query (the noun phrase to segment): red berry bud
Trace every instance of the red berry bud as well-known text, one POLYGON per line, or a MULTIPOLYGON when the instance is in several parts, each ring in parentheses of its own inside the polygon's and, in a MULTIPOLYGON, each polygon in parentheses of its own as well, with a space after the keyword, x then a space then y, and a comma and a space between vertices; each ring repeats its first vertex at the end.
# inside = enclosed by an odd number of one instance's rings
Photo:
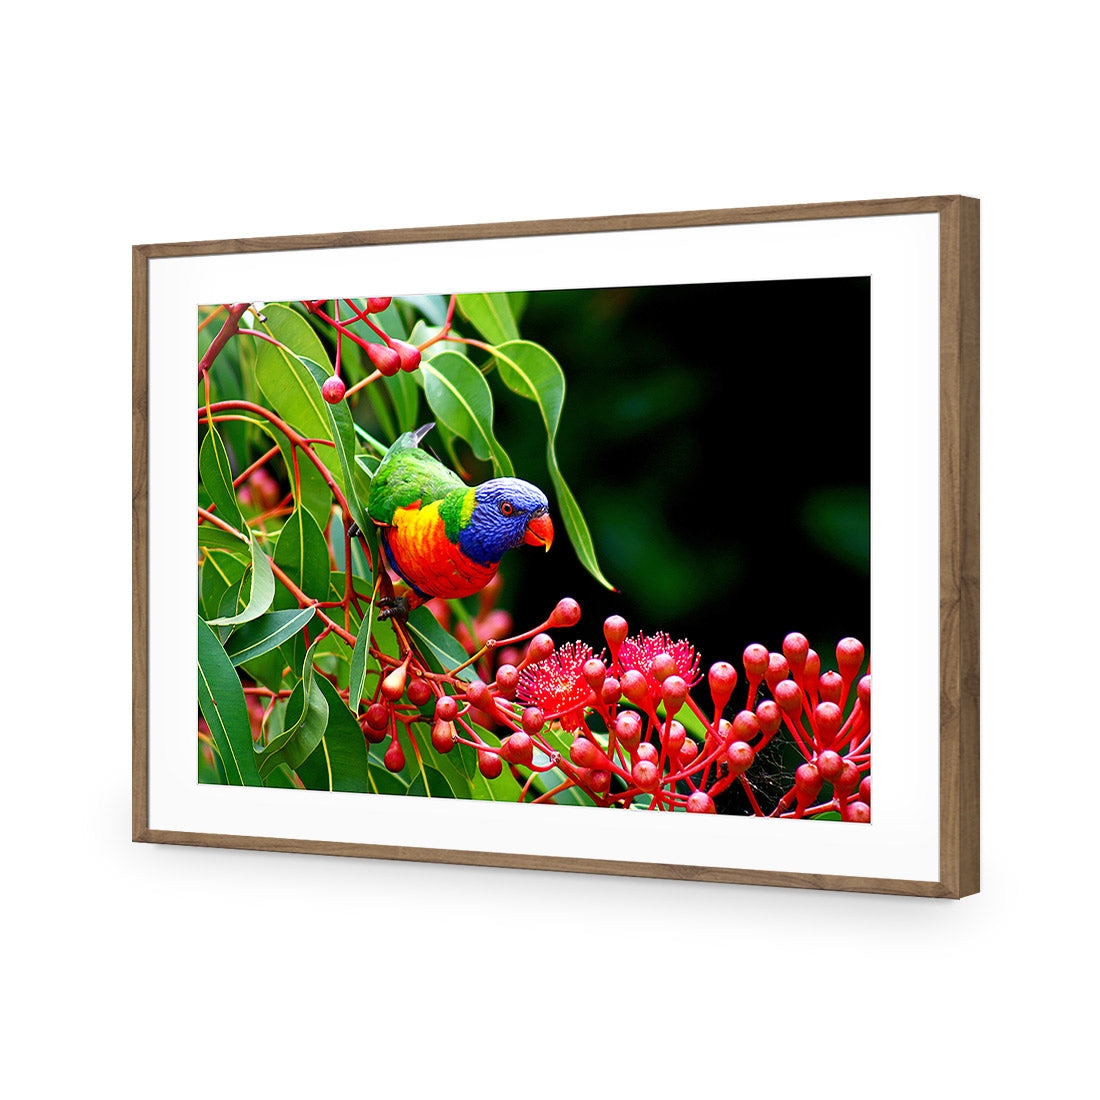
POLYGON ((456 700, 451 696, 444 695, 438 699, 435 708, 435 717, 439 720, 447 722, 453 722, 458 712, 458 705, 456 700))
POLYGON ((737 673, 732 664, 720 660, 712 665, 708 673, 708 682, 712 698, 717 711, 722 711, 729 701, 737 682, 737 673))
POLYGON ((758 682, 763 679, 767 671, 769 658, 768 649, 759 643, 753 643, 744 649, 743 662, 746 673, 750 681, 758 682))
POLYGON ((660 775, 656 764, 645 759, 639 761, 632 767, 632 777, 635 784, 643 791, 651 793, 657 790, 660 784, 660 775))
POLYGON ((322 395, 325 401, 331 404, 336 404, 342 401, 345 395, 346 389, 344 382, 340 377, 334 375, 326 380, 322 386, 322 395))
POLYGON ((407 662, 394 668, 383 680, 381 686, 381 693, 384 698, 392 702, 399 700, 405 692, 407 677, 407 662))
POLYGON ((705 791, 697 790, 690 795, 686 804, 686 810, 690 813, 716 813, 715 805, 712 798, 705 791))
POLYGON ((649 688, 645 676, 637 670, 632 669, 625 672, 619 681, 623 695, 632 702, 641 705, 649 698, 649 688))
POLYGON ((418 678, 412 680, 409 684, 407 690, 407 695, 409 702, 417 706, 422 706, 427 703, 432 696, 432 690, 427 681, 418 678))
POLYGON ((808 652, 802 674, 803 680, 803 686, 806 692, 811 694, 817 691, 820 675, 821 663, 819 655, 811 649, 808 652))
POLYGON ((667 715, 671 717, 681 709, 688 696, 688 686, 682 677, 675 675, 669 675, 663 682, 661 688, 662 698, 665 705, 667 715))
POLYGON ((626 620, 618 615, 611 615, 604 621, 604 634, 609 646, 613 663, 617 658, 619 650, 628 633, 628 625, 626 620))
POLYGON ((389 747, 384 754, 384 764, 387 769, 392 772, 400 772, 405 767, 405 754, 399 741, 395 737, 391 742, 389 747))
POLYGON ((679 721, 672 721, 668 727, 667 733, 662 730, 662 741, 665 742, 668 751, 678 753, 685 742, 686 738, 686 729, 679 721))
POLYGON ((827 746, 833 743, 843 724, 843 713, 837 704, 830 702, 821 702, 814 710, 815 723, 820 744, 827 746))
POLYGON ((659 684, 663 682, 666 678, 676 673, 676 663, 670 654, 666 653, 660 653, 653 658, 650 665, 650 672, 654 680, 659 684))
POLYGON ((717 742, 708 730, 706 738, 706 751, 708 754, 713 752, 717 749, 719 742, 726 744, 734 740, 732 723, 726 719, 720 719, 716 727, 718 736, 717 742))
POLYGON ((597 693, 601 692, 606 678, 606 667, 603 661, 598 658, 591 658, 583 664, 583 676, 591 688, 597 693))
POLYGON ((871 778, 869 774, 862 779, 859 787, 858 794, 859 800, 865 803, 869 806, 871 802, 871 778))
POLYGON ((631 755, 638 760, 645 760, 655 764, 659 761, 659 753, 657 748, 651 743, 646 741, 640 743, 631 755))
POLYGON ((507 699, 512 699, 516 692, 519 680, 519 673, 515 666, 510 664, 501 664, 497 670, 495 680, 496 685, 500 695, 507 699))
POLYGON ((699 750, 697 744, 693 739, 685 738, 684 742, 679 751, 681 766, 687 767, 697 756, 699 750))
POLYGON ((487 685, 482 680, 475 680, 465 685, 465 694, 467 702, 471 705, 481 710, 492 713, 495 709, 491 692, 487 685))
POLYGON ((642 733, 643 723, 640 715, 633 711, 625 710, 617 715, 614 726, 616 737, 619 743, 626 751, 631 752, 638 747, 642 733))
POLYGON ((871 818, 870 807, 867 803, 857 800, 846 803, 842 811, 842 819, 845 821, 861 823, 869 823, 871 818))
POLYGON ((871 678, 869 674, 862 677, 858 683, 857 688, 857 695, 863 711, 869 718, 870 714, 871 682, 871 678))
POLYGON ((366 711, 365 720, 366 724, 376 730, 384 729, 388 727, 390 720, 390 712, 389 708, 382 704, 377 702, 370 705, 366 711))
POLYGON ((820 698, 824 701, 839 704, 843 694, 843 682, 841 677, 837 672, 828 671, 820 676, 818 688, 820 698))
POLYGON ((604 703, 609 706, 618 702, 621 697, 621 687, 620 682, 616 677, 608 676, 604 681, 600 691, 601 697, 604 703))
POLYGON ((554 650, 554 641, 547 633, 539 633, 532 638, 527 648, 526 662, 531 663, 537 663, 547 659, 554 650))
POLYGON ((799 805, 808 805, 816 798, 822 788, 823 782, 818 769, 813 763, 807 762, 797 768, 795 774, 795 786, 799 805))
POLYGON ((589 773, 587 785, 592 792, 596 794, 604 794, 609 789, 611 778, 611 773, 604 769, 596 769, 589 773))
POLYGON ((809 644, 807 639, 803 634, 795 632, 787 635, 782 644, 782 651, 789 664, 793 679, 799 683, 806 662, 809 650, 809 644))
POLYGON ((511 734, 502 744, 502 753, 510 763, 520 765, 529 765, 533 758, 533 743, 530 736, 526 732, 518 731, 511 734))
POLYGON ((607 768, 609 764, 608 758, 591 740, 579 735, 573 742, 570 749, 570 759, 579 766, 592 769, 607 768))
POLYGON ((486 779, 493 780, 501 775, 503 768, 503 763, 499 754, 486 750, 478 750, 477 754, 479 771, 486 779))
POLYGON ((774 692, 775 685, 789 676, 789 666, 785 657, 780 653, 769 653, 768 668, 764 676, 769 688, 774 692))
POLYGON ((365 347, 368 357, 375 368, 384 376, 390 377, 398 373, 401 367, 400 357, 396 351, 383 344, 370 343, 365 347))
POLYGON ((728 747, 726 755, 729 768, 729 774, 734 777, 742 775, 753 763, 755 755, 751 747, 743 741, 735 741, 728 747))
POLYGON ((391 302, 391 297, 369 297, 366 302, 366 313, 378 313, 383 311, 388 308, 391 302))
POLYGON ((826 750, 818 755, 816 762, 818 770, 822 779, 831 783, 835 781, 841 774, 845 763, 837 752, 830 750, 826 750))
POLYGON ((775 734, 782 723, 782 714, 778 704, 771 700, 764 700, 756 707, 756 715, 762 732, 769 737, 775 734))
POLYGON ((431 736, 432 744, 436 751, 442 754, 449 753, 455 746, 455 728, 453 722, 437 719, 432 728, 431 736))
POLYGON ((778 681, 772 688, 776 703, 793 721, 797 721, 802 711, 802 693, 796 682, 790 679, 778 681))
POLYGON ((751 711, 745 710, 738 713, 733 720, 729 733, 732 739, 744 742, 749 741, 760 732, 760 724, 756 715, 751 711))
POLYGON ((837 644, 836 653, 838 668, 846 686, 855 680, 862 665, 865 653, 864 645, 857 639, 849 637, 843 639, 837 644))
POLYGON ((548 627, 570 627, 576 625, 581 616, 581 608, 578 602, 573 598, 565 597, 558 601, 548 620, 548 627))
POLYGON ((839 777, 833 781, 834 792, 840 797, 851 795, 857 790, 860 782, 859 769, 853 764, 846 761, 839 777))
POLYGON ((545 723, 543 711, 539 707, 532 706, 526 708, 523 712, 521 719, 521 724, 525 732, 529 734, 534 734, 540 732, 545 723))
POLYGON ((421 363, 421 353, 418 348, 403 341, 392 339, 391 344, 392 348, 396 351, 399 359, 400 369, 409 372, 415 371, 421 363))

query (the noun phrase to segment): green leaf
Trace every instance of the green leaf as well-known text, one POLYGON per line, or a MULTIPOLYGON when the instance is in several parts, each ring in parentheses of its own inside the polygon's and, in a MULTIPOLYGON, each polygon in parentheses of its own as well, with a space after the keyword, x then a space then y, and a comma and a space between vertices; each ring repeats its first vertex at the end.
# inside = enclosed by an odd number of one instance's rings
POLYGON ((409 796, 421 796, 450 798, 461 797, 466 795, 457 795, 451 784, 440 771, 429 765, 424 765, 416 774, 407 792, 409 796))
POLYGON ((313 659, 317 644, 316 640, 306 653, 302 668, 302 678, 293 690, 286 708, 286 723, 281 734, 270 742, 259 758, 259 776, 266 779, 280 763, 284 763, 293 770, 299 767, 319 745, 325 733, 329 716, 329 704, 314 673, 313 659))
MULTIPOLYGON (((409 617, 407 625, 410 633, 414 636, 424 658, 435 665, 437 671, 448 671, 465 662, 469 656, 453 636, 444 629, 425 606, 413 610, 409 617)), ((478 677, 472 665, 458 673, 460 678, 471 682, 478 677)))
MULTIPOLYGON (((306 318, 286 304, 277 303, 266 305, 263 310, 266 320, 259 325, 271 336, 291 349, 296 355, 310 359, 326 368, 328 374, 332 374, 332 367, 328 354, 322 341, 306 318)), ((266 342, 257 340, 258 345, 266 342)))
POLYGON ((207 624, 199 618, 198 625, 198 694, 200 709, 209 727, 229 783, 235 785, 260 785, 250 724, 243 690, 236 671, 216 636, 207 624))
POLYGON ((499 776, 493 780, 488 780, 478 769, 470 779, 471 797, 478 800, 513 802, 518 802, 522 788, 515 780, 506 765, 499 776))
MULTIPOLYGON (((351 412, 345 400, 333 405, 325 402, 325 410, 329 418, 335 443, 335 448, 343 479, 343 492, 353 519, 361 526, 364 516, 358 497, 353 476, 353 464, 355 456, 355 432, 351 412)), ((323 366, 307 358, 302 359, 319 387, 330 377, 323 366)))
MULTIPOLYGON (((273 559, 294 584, 313 599, 326 600, 329 594, 329 559, 327 543, 312 514, 305 507, 297 507, 287 520, 279 536, 273 559)), ((305 647, 304 639, 295 635, 281 647, 290 666, 299 667, 303 659, 305 647)), ((273 605, 276 610, 290 610, 299 608, 298 599, 283 585, 278 586, 273 605)))
POLYGON ((555 358, 541 346, 528 341, 513 341, 492 350, 499 361, 501 378, 508 387, 521 396, 537 402, 547 431, 547 463, 566 530, 582 565, 603 585, 614 592, 614 587, 600 570, 591 535, 579 506, 561 474, 556 454, 555 443, 565 396, 565 376, 555 358))
POLYGON ((246 661, 238 666, 249 678, 275 692, 282 691, 283 669, 286 663, 285 657, 280 649, 274 649, 255 658, 246 661))
POLYGON ((248 540, 224 530, 208 522, 198 525, 198 544, 200 548, 224 550, 239 557, 243 564, 247 564, 249 557, 249 545, 248 540))
POLYGON ((491 391, 481 372, 464 355, 454 352, 443 352, 428 361, 422 361, 420 371, 423 376, 428 402, 438 418, 449 428, 469 443, 476 457, 483 460, 491 458, 496 476, 514 476, 514 469, 510 459, 493 434, 493 403, 491 391))
POLYGON ((515 292, 508 292, 507 296, 513 317, 518 325, 522 318, 529 300, 529 292, 525 291, 517 291, 515 292))
POLYGON ((316 683, 327 701, 329 709, 328 724, 320 745, 296 770, 306 787, 312 789, 366 793, 371 791, 367 747, 360 725, 338 694, 333 685, 323 678, 317 678, 316 683))
POLYGON ((270 562, 260 546, 256 537, 251 535, 251 587, 248 603, 244 610, 235 615, 209 620, 211 626, 224 625, 234 625, 250 621, 262 615, 270 606, 275 595, 275 582, 270 562))
POLYGON ((246 560, 242 560, 237 554, 211 549, 206 550, 201 569, 201 597, 200 602, 204 618, 210 618, 218 615, 221 599, 230 586, 239 582, 246 572, 250 558, 250 546, 241 546, 248 552, 246 560))
POLYGON ((397 426, 400 434, 417 428, 419 398, 419 391, 415 381, 408 372, 401 371, 394 375, 382 378, 381 382, 389 394, 397 416, 397 426))
MULTIPOLYGON (((422 320, 417 322, 410 335, 409 342, 418 346, 423 345, 438 335, 442 330, 442 325, 429 325, 422 320)), ((432 344, 422 351, 422 362, 426 359, 430 359, 444 351, 450 351, 463 352, 465 345, 455 340, 444 339, 432 344)), ((415 371, 412 376, 416 380, 423 382, 422 375, 415 371)), ((456 331, 452 328, 451 332, 456 331)))
POLYGON ((506 293, 458 294, 458 309, 485 337, 492 344, 518 340, 519 334, 506 293))
MULTIPOLYGON (((296 508, 288 518, 279 536, 274 555, 274 561, 307 596, 320 600, 327 599, 329 592, 329 560, 328 547, 321 530, 310 513, 305 508, 296 508)), ((297 607, 297 599, 281 586, 276 603, 276 608, 297 607)))
POLYGON ((232 473, 227 453, 216 429, 210 426, 201 445, 199 455, 199 471, 203 484, 216 507, 217 512, 223 521, 242 530, 245 525, 232 482, 232 473))
POLYGON ((226 646, 227 652, 233 664, 238 666, 275 648, 288 638, 299 632, 314 616, 314 608, 308 607, 297 610, 272 611, 239 627, 231 636, 226 646))
POLYGON ((375 602, 372 598, 368 609, 366 621, 361 625, 351 657, 348 705, 352 713, 356 713, 363 693, 370 656, 369 648, 373 624, 375 602))
MULTIPOLYGON (((307 321, 286 306, 273 304, 265 307, 267 320, 258 327, 281 343, 277 346, 266 340, 257 340, 256 378, 264 397, 278 415, 305 438, 324 440, 335 445, 335 429, 318 384, 302 356, 325 368, 328 363, 327 354, 307 321)), ((315 451, 346 497, 347 493, 343 471, 328 453, 332 448, 321 445, 315 451)), ((317 468, 308 458, 299 455, 299 465, 302 476, 309 467, 317 468)), ((311 509, 320 524, 327 520, 327 509, 320 515, 315 503, 311 509)), ((292 459, 281 444, 291 474, 290 481, 294 485, 292 459)), ((331 366, 327 366, 325 374, 332 374, 331 366)))
MULTIPOLYGON (((406 302, 418 310, 433 325, 442 326, 446 319, 447 305, 447 297, 443 295, 412 295, 398 298, 398 301, 406 302)), ((411 344, 418 342, 410 337, 411 344)))

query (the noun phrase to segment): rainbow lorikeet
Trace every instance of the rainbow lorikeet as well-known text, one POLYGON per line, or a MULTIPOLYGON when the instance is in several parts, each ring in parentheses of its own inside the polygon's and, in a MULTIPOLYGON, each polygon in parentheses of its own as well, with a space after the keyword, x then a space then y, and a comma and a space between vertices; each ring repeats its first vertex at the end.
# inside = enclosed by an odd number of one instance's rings
POLYGON ((380 529, 381 542, 388 564, 409 585, 409 593, 396 599, 380 601, 381 617, 406 616, 411 609, 433 597, 460 598, 479 592, 495 575, 504 552, 525 543, 550 548, 554 534, 546 495, 533 484, 513 477, 495 478, 472 488, 419 445, 435 423, 430 423, 399 437, 384 455, 372 479, 366 512, 380 529))

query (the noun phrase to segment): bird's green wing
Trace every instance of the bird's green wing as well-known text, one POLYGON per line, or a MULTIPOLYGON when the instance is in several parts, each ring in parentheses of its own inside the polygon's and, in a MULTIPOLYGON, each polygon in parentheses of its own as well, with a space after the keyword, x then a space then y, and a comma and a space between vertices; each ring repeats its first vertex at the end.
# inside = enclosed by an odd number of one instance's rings
POLYGON ((396 510, 419 501, 426 504, 439 500, 457 488, 466 488, 465 483, 454 473, 432 456, 421 450, 419 446, 421 440, 435 424, 429 424, 398 438, 386 453, 372 478, 367 507, 368 514, 378 524, 391 524, 396 510))

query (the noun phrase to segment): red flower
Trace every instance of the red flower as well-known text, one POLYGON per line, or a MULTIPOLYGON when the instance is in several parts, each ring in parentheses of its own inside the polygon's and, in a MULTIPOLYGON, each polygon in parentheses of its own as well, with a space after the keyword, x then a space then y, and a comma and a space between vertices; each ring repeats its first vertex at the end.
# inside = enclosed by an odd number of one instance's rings
POLYGON ((645 675, 652 699, 660 698, 661 683, 669 674, 679 675, 690 687, 698 680, 699 658, 693 646, 686 640, 672 641, 667 633, 658 632, 648 636, 642 633, 624 640, 619 650, 617 663, 621 672, 635 670, 645 675), (668 655, 675 669, 658 679, 652 669, 653 660, 660 655, 668 655))
POLYGON ((554 650, 549 657, 524 669, 521 674, 517 690, 517 697, 521 702, 538 707, 548 717, 560 715, 559 721, 564 730, 571 732, 582 728, 584 707, 591 700, 592 690, 583 676, 583 665, 594 656, 591 646, 578 642, 568 642, 554 650))

